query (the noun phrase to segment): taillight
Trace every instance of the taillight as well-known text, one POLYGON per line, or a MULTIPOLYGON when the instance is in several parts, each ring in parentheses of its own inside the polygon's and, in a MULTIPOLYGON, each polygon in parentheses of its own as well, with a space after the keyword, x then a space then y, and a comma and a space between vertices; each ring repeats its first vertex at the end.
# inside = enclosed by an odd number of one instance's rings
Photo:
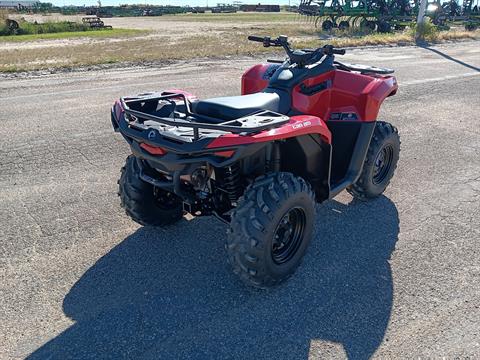
POLYGON ((153 155, 163 155, 167 153, 168 152, 164 149, 160 147, 152 146, 148 144, 144 143, 142 143, 141 142, 140 147, 149 153, 153 155))

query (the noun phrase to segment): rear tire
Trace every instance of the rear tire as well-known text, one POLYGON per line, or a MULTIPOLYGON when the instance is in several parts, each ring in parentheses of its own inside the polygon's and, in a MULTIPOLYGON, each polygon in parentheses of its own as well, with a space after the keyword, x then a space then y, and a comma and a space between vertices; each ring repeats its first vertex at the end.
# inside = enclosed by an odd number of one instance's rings
POLYGON ((265 288, 278 285, 292 275, 301 262, 312 236, 315 220, 315 196, 310 186, 305 180, 290 173, 280 172, 259 177, 245 191, 232 215, 226 247, 229 261, 234 271, 246 284, 259 288, 265 288))
POLYGON ((163 226, 171 224, 179 220, 183 217, 183 209, 181 200, 174 194, 155 187, 140 178, 140 168, 135 156, 131 155, 127 157, 125 166, 121 170, 121 175, 118 182, 119 186, 119 190, 118 194, 121 200, 121 205, 129 216, 136 222, 142 225, 159 226, 163 226))
POLYGON ((382 194, 388 185, 393 176, 399 159, 400 147, 400 140, 397 128, 389 123, 378 121, 376 125, 365 160, 361 174, 355 183, 346 189, 351 195, 360 200, 366 200, 370 198, 374 198, 382 194))

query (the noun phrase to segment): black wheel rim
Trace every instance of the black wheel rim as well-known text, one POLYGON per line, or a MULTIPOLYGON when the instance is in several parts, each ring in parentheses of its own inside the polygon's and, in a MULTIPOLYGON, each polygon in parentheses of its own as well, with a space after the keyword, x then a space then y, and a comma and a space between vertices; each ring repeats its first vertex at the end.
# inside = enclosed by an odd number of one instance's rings
POLYGON ((283 264, 291 260, 297 252, 303 239, 306 223, 306 215, 304 209, 300 207, 294 207, 287 212, 282 218, 276 228, 272 244, 272 259, 278 265, 283 264))
POLYGON ((391 166, 393 159, 393 153, 394 153, 392 145, 387 145, 382 147, 376 156, 374 165, 373 182, 376 185, 383 183, 387 177, 390 171, 391 166))

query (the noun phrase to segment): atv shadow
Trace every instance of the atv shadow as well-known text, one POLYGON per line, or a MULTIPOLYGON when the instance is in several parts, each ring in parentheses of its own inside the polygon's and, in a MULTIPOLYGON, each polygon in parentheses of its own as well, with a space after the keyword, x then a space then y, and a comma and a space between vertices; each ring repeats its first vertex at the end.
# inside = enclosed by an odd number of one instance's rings
POLYGON ((84 274, 65 297, 63 307, 65 314, 75 320, 75 324, 31 354, 30 359, 102 358, 223 359, 230 358, 251 359, 306 359, 309 354, 323 358, 332 356, 331 350, 353 359, 367 359, 376 351, 384 337, 392 308, 393 288, 389 259, 398 237, 399 219, 395 205, 386 196, 367 203, 352 202, 346 205, 336 201, 330 201, 318 207, 316 235, 303 264, 292 279, 280 287, 269 291, 251 290, 240 284, 226 266, 223 244, 224 224, 205 218, 181 222, 167 229, 141 228, 104 256, 84 274))

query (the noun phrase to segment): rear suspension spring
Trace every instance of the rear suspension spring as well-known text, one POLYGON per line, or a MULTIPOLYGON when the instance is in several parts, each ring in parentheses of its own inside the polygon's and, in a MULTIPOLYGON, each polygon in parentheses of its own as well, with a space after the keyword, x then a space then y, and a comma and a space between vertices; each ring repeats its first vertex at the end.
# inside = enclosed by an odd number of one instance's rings
POLYGON ((231 201, 236 201, 241 196, 242 192, 240 173, 239 169, 239 165, 240 164, 236 163, 224 169, 223 180, 224 180, 223 189, 227 192, 228 196, 231 201))

